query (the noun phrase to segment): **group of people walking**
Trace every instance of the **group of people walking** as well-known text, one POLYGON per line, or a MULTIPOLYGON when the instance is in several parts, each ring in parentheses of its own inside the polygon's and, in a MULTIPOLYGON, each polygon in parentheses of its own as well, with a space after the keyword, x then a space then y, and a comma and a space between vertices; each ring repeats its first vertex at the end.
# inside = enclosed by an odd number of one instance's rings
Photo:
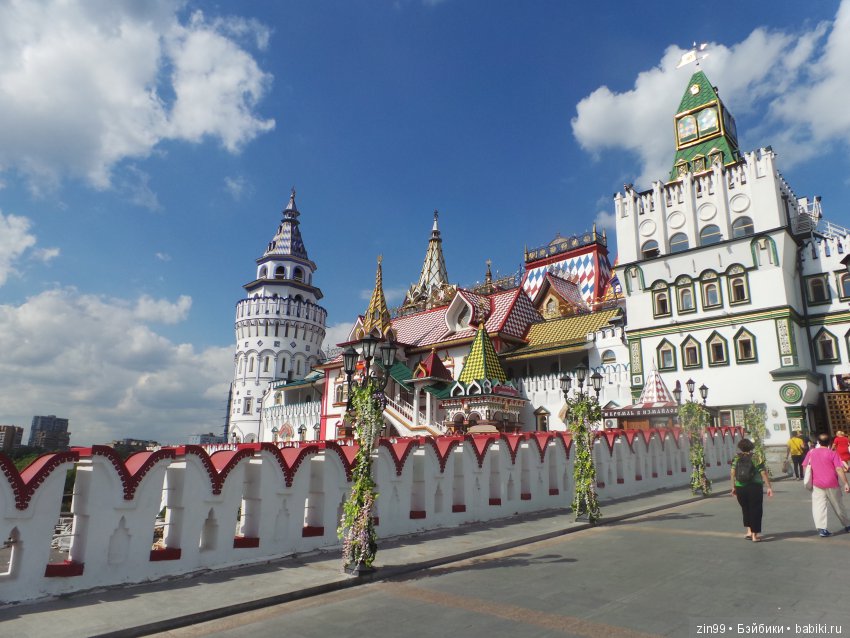
MULTIPOLYGON (((818 435, 815 447, 811 448, 799 432, 795 432, 788 444, 786 459, 790 458, 793 463, 795 479, 803 481, 807 489, 812 490, 812 514, 818 534, 822 537, 832 536, 828 528, 828 504, 832 508, 846 531, 850 533, 850 518, 845 511, 840 484, 844 493, 850 493, 850 485, 846 473, 850 466, 850 439, 840 430, 833 439, 826 433, 818 435)), ((746 438, 737 443, 739 452, 733 460, 730 475, 732 495, 736 497, 741 508, 746 532, 745 538, 757 542, 761 541, 764 492, 770 497, 774 494, 764 459, 754 459, 754 443, 746 438)))

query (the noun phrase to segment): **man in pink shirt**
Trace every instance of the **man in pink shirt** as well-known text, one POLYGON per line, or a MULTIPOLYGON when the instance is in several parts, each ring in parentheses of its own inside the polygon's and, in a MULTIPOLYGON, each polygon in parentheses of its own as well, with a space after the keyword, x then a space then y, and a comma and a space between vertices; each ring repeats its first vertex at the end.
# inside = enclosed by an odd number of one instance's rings
POLYGON ((810 451, 803 461, 803 467, 812 466, 812 511, 815 524, 820 536, 825 537, 830 536, 831 532, 827 529, 827 502, 829 503, 847 532, 850 532, 850 519, 847 515, 843 503, 842 494, 839 490, 839 478, 843 484, 843 491, 850 494, 850 485, 844 471, 842 462, 838 454, 830 448, 830 438, 828 434, 819 434, 817 448, 810 451))

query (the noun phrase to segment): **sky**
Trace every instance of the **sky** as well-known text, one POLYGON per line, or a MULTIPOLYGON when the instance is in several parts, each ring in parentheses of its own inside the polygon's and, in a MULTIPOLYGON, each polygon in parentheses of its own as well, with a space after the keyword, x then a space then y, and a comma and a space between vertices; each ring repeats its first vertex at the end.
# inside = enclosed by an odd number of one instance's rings
POLYGON ((629 182, 643 189, 668 176, 674 152, 672 117, 696 67, 674 68, 693 41, 708 43, 701 67, 735 116, 742 150, 772 145, 781 171, 798 197, 822 195, 825 219, 850 228, 850 128, 850 1, 743 3, 586 2, 479 0, 278 0, 231 2, 154 0, 0 0, 0 423, 29 427, 33 414, 70 417, 73 446, 133 437, 178 444, 191 433, 221 431, 233 366, 235 310, 295 186, 303 236, 328 313, 328 344, 343 340, 352 321, 368 305, 378 255, 382 255, 385 292, 393 305, 418 278, 436 208, 450 280, 465 287, 482 280, 488 258, 497 274, 514 273, 521 265, 524 249, 547 244, 553 237, 606 227, 614 258, 612 195, 629 182))

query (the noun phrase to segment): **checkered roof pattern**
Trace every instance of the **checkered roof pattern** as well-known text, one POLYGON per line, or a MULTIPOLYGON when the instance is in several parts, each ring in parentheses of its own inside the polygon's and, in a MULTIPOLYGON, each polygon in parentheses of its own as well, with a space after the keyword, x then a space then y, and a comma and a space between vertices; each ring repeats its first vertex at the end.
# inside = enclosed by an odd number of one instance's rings
POLYGON ((505 382, 507 378, 491 341, 485 329, 479 328, 462 371, 458 379, 461 383, 468 383, 479 380, 490 379, 505 382))

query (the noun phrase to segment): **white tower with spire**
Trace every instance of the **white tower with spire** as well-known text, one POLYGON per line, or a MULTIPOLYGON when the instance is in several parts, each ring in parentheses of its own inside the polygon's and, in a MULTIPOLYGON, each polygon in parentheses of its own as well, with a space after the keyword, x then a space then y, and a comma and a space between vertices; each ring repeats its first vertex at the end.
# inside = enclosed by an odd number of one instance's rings
POLYGON ((234 378, 231 388, 227 429, 228 440, 243 442, 260 440, 261 400, 270 383, 283 380, 293 381, 301 379, 319 362, 321 346, 325 335, 326 311, 316 303, 323 297, 321 290, 313 285, 313 275, 317 267, 308 257, 300 232, 294 187, 276 233, 262 256, 257 261, 255 279, 245 285, 246 297, 237 303, 235 324, 236 344, 234 363, 234 378))

